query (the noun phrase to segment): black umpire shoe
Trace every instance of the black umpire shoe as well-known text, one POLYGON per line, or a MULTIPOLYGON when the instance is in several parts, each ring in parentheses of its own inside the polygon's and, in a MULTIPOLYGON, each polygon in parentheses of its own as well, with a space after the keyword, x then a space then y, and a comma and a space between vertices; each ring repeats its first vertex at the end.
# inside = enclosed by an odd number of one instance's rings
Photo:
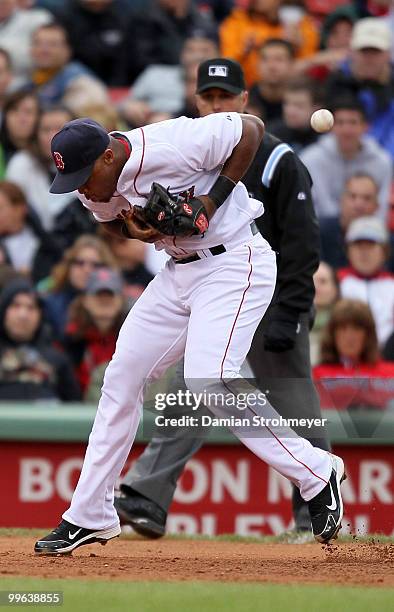
POLYGON ((334 455, 330 454, 332 465, 332 470, 330 478, 327 484, 322 491, 308 502, 314 536, 317 541, 323 543, 328 543, 332 540, 337 538, 343 516, 343 503, 341 495, 340 486, 341 482, 346 479, 344 464, 342 459, 334 455))
POLYGON ((64 554, 69 554, 77 547, 97 542, 104 544, 109 540, 120 535, 121 530, 119 525, 108 529, 100 530, 90 530, 76 526, 63 519, 58 526, 49 534, 36 542, 34 549, 35 553, 43 555, 64 554))
POLYGON ((162 537, 165 533, 165 529, 167 517, 167 513, 155 502, 135 492, 131 494, 124 494, 120 497, 115 497, 114 505, 122 524, 130 525, 138 534, 151 539, 156 539, 162 537))

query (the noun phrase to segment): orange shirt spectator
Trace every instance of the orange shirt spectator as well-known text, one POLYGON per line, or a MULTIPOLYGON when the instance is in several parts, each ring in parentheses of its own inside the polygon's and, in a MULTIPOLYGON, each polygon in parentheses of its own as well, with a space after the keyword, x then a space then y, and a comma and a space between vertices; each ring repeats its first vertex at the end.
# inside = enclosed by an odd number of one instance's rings
POLYGON ((297 59, 307 57, 315 53, 319 44, 319 34, 312 18, 300 10, 291 23, 280 10, 281 0, 251 0, 248 9, 235 8, 223 22, 220 28, 220 42, 222 55, 236 60, 240 62, 245 73, 246 82, 248 86, 252 85, 259 77, 257 66, 259 48, 264 41, 271 38, 281 38, 289 41, 294 45, 297 59))

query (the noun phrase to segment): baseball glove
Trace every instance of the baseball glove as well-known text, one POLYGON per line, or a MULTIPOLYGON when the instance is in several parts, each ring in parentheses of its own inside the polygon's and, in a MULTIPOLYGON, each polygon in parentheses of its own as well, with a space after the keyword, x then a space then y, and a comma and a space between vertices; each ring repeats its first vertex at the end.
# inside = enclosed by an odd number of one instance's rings
POLYGON ((139 219, 143 221, 163 234, 173 236, 186 236, 202 234, 207 230, 209 224, 207 212, 203 204, 199 199, 195 197, 188 199, 183 197, 170 194, 169 190, 165 188, 155 181, 152 185, 145 207, 134 206, 134 209, 139 219))

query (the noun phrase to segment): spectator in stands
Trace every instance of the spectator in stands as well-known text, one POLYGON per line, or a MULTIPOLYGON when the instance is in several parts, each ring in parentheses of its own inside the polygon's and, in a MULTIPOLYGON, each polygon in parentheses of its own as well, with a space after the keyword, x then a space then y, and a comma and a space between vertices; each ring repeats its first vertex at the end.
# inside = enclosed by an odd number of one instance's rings
POLYGON ((294 50, 292 45, 287 41, 280 39, 269 39, 262 44, 259 54, 258 67, 259 78, 257 82, 252 85, 249 94, 249 107, 253 108, 255 114, 262 118, 267 123, 282 117, 283 94, 288 81, 292 74, 294 59, 294 50))
POLYGON ((0 239, 0 266, 7 265, 11 265, 11 260, 10 260, 8 252, 3 242, 0 239))
POLYGON ((195 95, 197 84, 197 75, 198 65, 192 64, 186 68, 185 72, 184 83, 185 88, 184 91, 184 96, 183 105, 181 109, 177 112, 176 116, 186 116, 190 118, 195 118, 199 117, 199 113, 196 104, 196 99, 195 95))
POLYGON ((12 267, 11 261, 7 250, 3 242, 0 239, 0 293, 3 289, 10 281, 19 276, 18 272, 12 267))
POLYGON ((300 9, 298 23, 290 24, 286 18, 284 12, 280 12, 281 0, 249 0, 247 8, 235 7, 231 13, 222 23, 220 29, 220 39, 222 55, 237 60, 242 66, 245 73, 246 82, 249 87, 259 79, 258 68, 258 61, 259 49, 264 41, 271 38, 282 38, 293 44, 297 58, 306 57, 313 54, 318 49, 319 39, 318 32, 313 20, 300 9))
POLYGON ((315 208, 319 218, 339 215, 339 202, 347 178, 356 173, 368 173, 373 177, 379 187, 379 216, 385 220, 387 216, 390 189, 392 178, 392 162, 389 155, 371 138, 365 135, 367 129, 367 125, 363 107, 360 103, 352 99, 342 99, 334 102, 333 109, 335 122, 332 132, 320 138, 317 143, 305 149, 300 156, 310 172, 314 184, 312 193, 314 198, 315 208))
POLYGON ((286 85, 283 96, 283 117, 270 123, 268 127, 273 134, 288 144, 298 153, 310 145, 317 141, 318 135, 311 127, 310 122, 310 118, 313 112, 319 108, 320 92, 318 86, 311 80, 306 77, 298 77, 293 79, 286 85))
POLYGON ((343 64, 337 72, 333 73, 327 84, 327 99, 330 100, 334 96, 350 94, 356 96, 363 106, 369 126, 368 132, 372 136, 394 157, 394 71, 391 65, 390 52, 392 41, 392 34, 389 27, 382 20, 375 18, 367 18, 359 21, 354 28, 351 43, 352 53, 350 59, 343 64))
POLYGON ((18 84, 25 82, 28 78, 32 65, 31 55, 30 51, 31 45, 31 38, 34 31, 40 26, 51 21, 51 14, 45 10, 33 8, 29 10, 23 10, 19 9, 17 0, 1 0, 0 5, 0 47, 6 50, 10 54, 13 68, 18 84))
POLYGON ((43 111, 38 119, 37 135, 30 147, 15 154, 8 165, 6 172, 6 179, 19 185, 24 192, 27 200, 38 216, 44 228, 49 231, 53 229, 55 218, 69 203, 77 200, 73 194, 63 194, 57 195, 49 193, 49 189, 56 171, 51 152, 51 139, 63 126, 66 122, 71 120, 74 116, 64 107, 54 107, 43 111))
POLYGON ((73 57, 91 69, 93 73, 110 87, 120 87, 127 86, 128 42, 126 32, 129 19, 130 8, 119 0, 65 0, 55 13, 57 19, 67 30, 70 44, 73 50, 73 57))
POLYGON ((99 397, 104 371, 114 352, 118 333, 129 309, 128 302, 122 293, 123 287, 122 279, 118 272, 107 268, 101 268, 90 275, 86 288, 86 292, 75 299, 70 306, 68 323, 66 329, 64 345, 72 361, 83 393, 86 399, 93 402, 99 397))
POLYGON ((324 217, 320 219, 321 255, 322 259, 328 263, 336 269, 348 265, 346 254, 345 237, 346 233, 351 222, 360 217, 375 215, 378 210, 378 186, 375 181, 369 174, 362 173, 358 173, 347 179, 340 201, 340 212, 338 217, 324 217))
POLYGON ((13 78, 13 72, 11 62, 11 58, 8 52, 0 47, 0 121, 1 117, 3 108, 7 94, 10 93, 10 88, 13 78))
POLYGON ((80 114, 81 117, 88 117, 98 122, 109 132, 121 129, 125 129, 125 126, 116 108, 113 104, 96 104, 89 104, 81 109, 80 114))
POLYGON ((15 279, 1 293, 0 302, 0 400, 18 400, 22 401, 47 400, 78 401, 81 397, 79 388, 73 373, 71 365, 67 357, 52 346, 44 325, 43 313, 41 300, 37 293, 25 279, 15 279))
POLYGON ((138 77, 131 88, 128 97, 121 104, 122 115, 131 126, 141 126, 148 122, 151 113, 163 112, 175 115, 185 106, 187 79, 193 69, 196 73, 199 63, 218 55, 218 48, 216 42, 210 38, 205 38, 200 34, 186 39, 183 45, 179 64, 173 65, 160 64, 148 66, 138 77))
MULTIPOLYGON (((0 129, 0 142, 2 154, 5 164, 9 162, 11 158, 17 151, 24 150, 30 147, 35 137, 39 114, 39 104, 37 96, 33 92, 23 91, 17 91, 6 96, 3 107, 2 119, 0 129)), ((2 171, 5 172, 5 166, 2 171)))
POLYGON ((307 74, 313 78, 324 82, 331 72, 335 70, 348 58, 350 51, 350 44, 353 26, 356 19, 352 5, 338 6, 333 12, 328 15, 323 24, 321 34, 321 49, 314 54, 305 58, 297 60, 294 67, 296 73, 307 74))
MULTIPOLYGON (((386 15, 382 18, 384 21, 388 26, 391 32, 394 32, 394 4, 393 0, 387 0, 389 4, 387 15, 386 15)), ((391 58, 392 64, 394 61, 394 36, 392 36, 391 45, 391 58)))
POLYGON ((15 154, 8 165, 6 173, 7 179, 18 185, 23 190, 30 207, 36 214, 43 229, 49 233, 41 242, 34 261, 33 277, 36 283, 49 275, 53 266, 59 262, 65 249, 69 248, 80 234, 95 233, 96 225, 90 212, 85 208, 80 206, 78 201, 73 194, 49 194, 49 187, 52 181, 56 170, 51 153, 51 139, 73 116, 65 107, 55 106, 41 112, 38 124, 37 136, 29 149, 15 154))
POLYGON ((140 296, 153 277, 146 267, 145 263, 148 245, 138 240, 122 239, 112 235, 100 228, 100 234, 110 249, 112 254, 115 258, 118 267, 121 271, 123 279, 125 296, 126 295, 134 300, 140 296))
POLYGON ((366 302, 370 307, 374 317, 380 346, 384 344, 394 329, 394 275, 384 269, 389 255, 389 241, 388 232, 382 221, 377 217, 368 216, 356 219, 350 225, 346 234, 347 254, 349 262, 349 267, 340 269, 338 273, 341 296, 345 298, 355 298, 366 302))
MULTIPOLYGON (((47 317, 57 338, 63 338, 67 320, 69 305, 77 296, 85 291, 89 277, 92 271, 105 267, 116 269, 116 262, 111 252, 107 246, 100 238, 90 235, 84 235, 79 237, 71 247, 66 251, 62 259, 53 270, 51 276, 46 283, 48 292, 45 298, 45 307, 47 317)), ((43 283, 42 289, 46 288, 43 283)))
POLYGON ((322 407, 339 409, 354 408, 385 408, 394 395, 390 379, 394 378, 394 364, 385 362, 380 357, 374 320, 370 308, 362 301, 350 299, 338 300, 334 307, 330 319, 322 337, 321 348, 321 363, 312 370, 320 396, 322 407), (385 385, 382 379, 387 379, 385 385))
POLYGON ((41 244, 46 242, 51 243, 51 238, 43 229, 38 218, 31 209, 29 209, 26 197, 18 185, 7 181, 0 181, 0 237, 9 255, 10 261, 13 267, 19 272, 25 275, 34 274, 32 270, 37 252, 41 244))
POLYGON ((33 69, 29 86, 35 89, 43 105, 63 104, 76 114, 81 108, 91 103, 108 103, 107 89, 102 82, 98 80, 88 68, 76 61, 70 61, 72 50, 68 40, 66 31, 60 24, 51 23, 40 27, 33 33, 32 46, 33 69))
POLYGON ((191 0, 151 0, 132 15, 128 39, 131 49, 129 53, 130 59, 129 82, 133 82, 138 75, 148 66, 161 64, 176 65, 180 63, 181 51, 186 39, 198 34, 203 37, 216 38, 216 26, 209 14, 200 12, 191 0))
POLYGON ((315 315, 312 329, 310 332, 310 345, 311 361, 312 365, 316 365, 320 358, 320 347, 321 335, 330 317, 334 305, 338 298, 339 292, 335 271, 330 265, 323 261, 321 261, 318 268, 313 277, 315 289, 314 307, 315 315))
POLYGON ((197 6, 203 13, 208 11, 215 21, 219 24, 228 16, 233 8, 234 4, 234 0, 197 0, 197 6))

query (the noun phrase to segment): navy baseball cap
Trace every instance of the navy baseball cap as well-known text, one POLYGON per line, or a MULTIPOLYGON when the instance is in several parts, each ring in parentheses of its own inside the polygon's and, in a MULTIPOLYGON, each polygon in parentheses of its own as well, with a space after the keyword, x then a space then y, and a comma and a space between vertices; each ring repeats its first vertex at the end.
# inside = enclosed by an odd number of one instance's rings
POLYGON ((219 88, 236 95, 247 89, 245 83, 244 74, 241 65, 237 62, 233 60, 225 58, 216 58, 205 61, 199 65, 198 69, 196 90, 198 94, 211 88, 219 88))
POLYGON ((72 192, 84 184, 92 173, 94 164, 109 145, 110 137, 104 128, 94 120, 87 118, 82 118, 68 122, 53 138, 51 144, 51 151, 57 170, 56 176, 51 185, 49 191, 56 194, 72 192))

